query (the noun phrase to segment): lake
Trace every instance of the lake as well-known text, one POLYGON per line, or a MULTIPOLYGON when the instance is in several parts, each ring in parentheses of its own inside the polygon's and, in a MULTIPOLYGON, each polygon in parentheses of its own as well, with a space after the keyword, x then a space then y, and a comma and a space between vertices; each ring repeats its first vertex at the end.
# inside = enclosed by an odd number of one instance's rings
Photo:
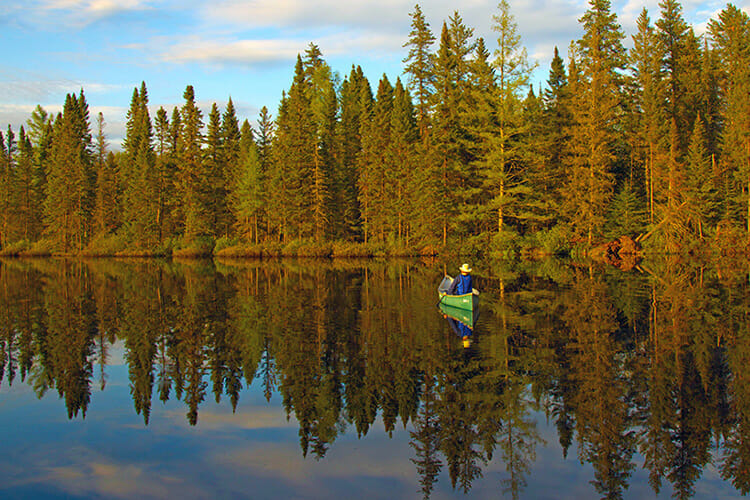
POLYGON ((552 260, 535 263, 474 262, 475 285, 481 292, 478 317, 463 318, 438 307, 436 287, 446 271, 453 274, 461 263, 432 260, 365 261, 349 260, 186 261, 41 259, 0 261, 0 497, 5 498, 550 498, 739 498, 750 490, 750 361, 750 290, 747 266, 721 268, 669 260, 645 263, 629 271, 585 263, 552 260))

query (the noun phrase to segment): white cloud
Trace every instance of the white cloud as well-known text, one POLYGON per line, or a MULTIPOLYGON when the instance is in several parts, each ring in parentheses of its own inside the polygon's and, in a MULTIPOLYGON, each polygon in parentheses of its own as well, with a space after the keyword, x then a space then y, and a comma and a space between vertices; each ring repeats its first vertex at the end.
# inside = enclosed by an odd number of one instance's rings
POLYGON ((145 0, 32 0, 21 12, 36 23, 42 22, 58 26, 67 26, 82 27, 114 15, 122 13, 152 9, 151 1, 145 0))
POLYGON ((224 65, 265 65, 281 63, 286 64, 296 58, 297 54, 303 54, 311 42, 317 44, 325 57, 352 54, 397 53, 402 50, 402 42, 382 33, 364 32, 344 32, 315 38, 247 39, 222 40, 209 38, 191 37, 177 42, 158 56, 162 62, 187 63, 202 63, 224 65))
POLYGON ((281 26, 297 28, 306 28, 328 26, 343 26, 360 27, 371 26, 389 27, 400 21, 408 26, 408 14, 413 8, 413 3, 402 0, 367 0, 355 2, 340 2, 340 0, 319 0, 315 1, 303 0, 221 0, 210 5, 205 12, 207 17, 219 22, 254 28, 270 26, 281 26))

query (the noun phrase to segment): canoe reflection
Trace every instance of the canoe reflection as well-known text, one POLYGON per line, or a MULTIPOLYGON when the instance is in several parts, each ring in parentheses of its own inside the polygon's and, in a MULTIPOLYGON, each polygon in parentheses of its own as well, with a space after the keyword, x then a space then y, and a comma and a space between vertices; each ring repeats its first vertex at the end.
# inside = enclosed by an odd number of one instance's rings
POLYGON ((478 308, 471 311, 454 307, 440 303, 439 308, 445 319, 447 320, 455 334, 461 338, 463 342, 463 346, 466 348, 470 347, 474 328, 478 320, 479 312, 478 308))

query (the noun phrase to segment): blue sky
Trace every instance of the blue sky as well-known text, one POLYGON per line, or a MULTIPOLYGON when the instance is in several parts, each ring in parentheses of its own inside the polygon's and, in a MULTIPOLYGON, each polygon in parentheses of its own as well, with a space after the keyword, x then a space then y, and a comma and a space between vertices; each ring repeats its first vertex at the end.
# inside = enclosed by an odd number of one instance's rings
MULTIPOLYGON (((23 2, 0 0, 0 37, 4 51, 0 63, 0 126, 4 132, 9 123, 16 131, 38 103, 51 112, 59 111, 67 93, 84 88, 93 116, 102 111, 106 124, 105 132, 113 150, 118 148, 123 136, 125 115, 134 88, 145 80, 153 110, 163 105, 171 115, 172 107, 182 105, 185 86, 193 85, 205 116, 213 101, 223 108, 231 95, 240 118, 256 123, 259 108, 266 105, 274 116, 283 90, 290 86, 296 54, 303 53, 311 41, 319 46, 327 62, 344 77, 354 64, 362 67, 374 87, 384 72, 393 82, 402 72, 414 0, 207 0, 27 0, 23 2)), ((584 0, 509 1, 530 60, 539 64, 535 79, 540 84, 546 79, 554 46, 558 46, 564 58, 569 44, 581 35, 578 20, 588 7, 584 0)), ((490 51, 496 47, 496 37, 492 30, 492 15, 498 13, 496 1, 466 0, 462 1, 430 0, 419 3, 436 37, 443 22, 457 9, 467 26, 475 29, 475 35, 484 37, 490 51)), ((658 0, 613 1, 613 7, 629 43, 637 16, 645 6, 654 21, 658 16, 658 0)), ((724 7, 725 1, 682 1, 684 18, 701 34, 708 20, 724 7)), ((733 3, 750 13, 750 0, 738 0, 733 3)))

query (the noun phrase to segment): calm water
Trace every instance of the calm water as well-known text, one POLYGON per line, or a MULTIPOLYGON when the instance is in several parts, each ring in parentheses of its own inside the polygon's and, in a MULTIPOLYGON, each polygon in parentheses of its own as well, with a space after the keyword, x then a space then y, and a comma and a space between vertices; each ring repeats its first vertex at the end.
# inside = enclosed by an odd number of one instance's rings
POLYGON ((455 269, 460 262, 375 262, 339 261, 206 262, 7 260, 0 262, 0 498, 8 498, 536 498, 738 498, 750 489, 750 296, 748 269, 715 269, 670 262, 652 263, 630 272, 551 261, 523 268, 474 262, 477 286, 482 290, 480 314, 469 332, 436 306, 436 288, 445 269, 455 269))

